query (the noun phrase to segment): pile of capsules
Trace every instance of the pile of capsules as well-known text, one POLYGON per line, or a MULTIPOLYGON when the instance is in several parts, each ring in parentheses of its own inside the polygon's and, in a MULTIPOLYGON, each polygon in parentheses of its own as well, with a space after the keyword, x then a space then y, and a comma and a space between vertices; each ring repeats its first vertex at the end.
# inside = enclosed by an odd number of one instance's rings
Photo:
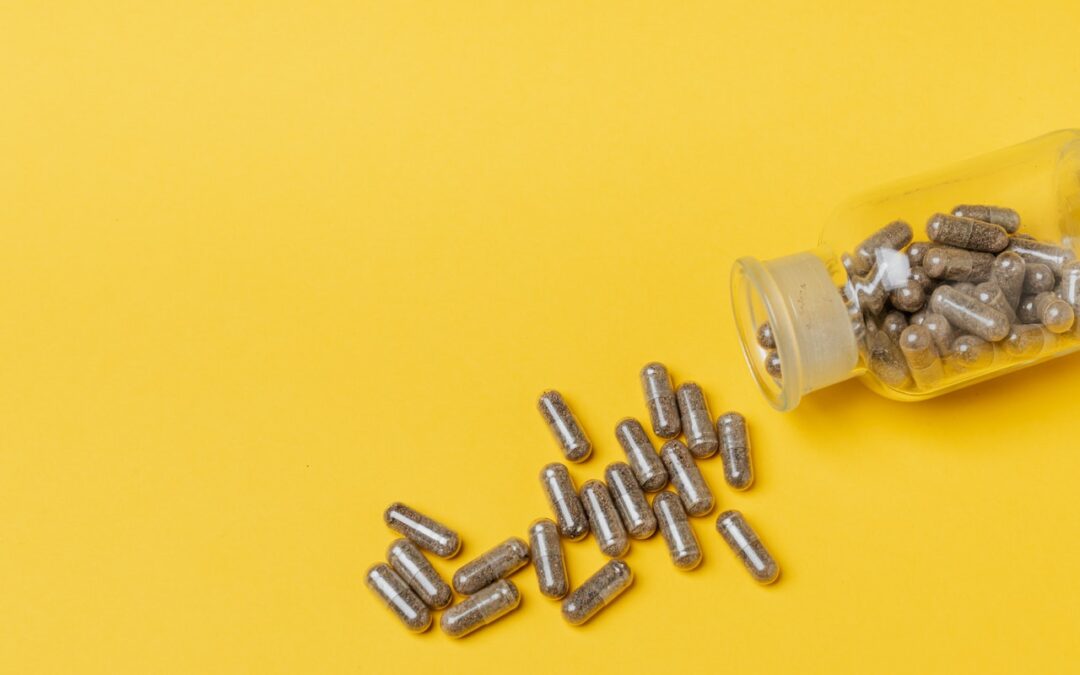
MULTIPOLYGON (((715 499, 695 461, 721 454, 725 480, 734 489, 745 490, 754 482, 750 446, 745 419, 735 411, 712 420, 701 386, 687 381, 674 390, 668 370, 660 363, 649 363, 641 370, 641 381, 655 436, 667 440, 658 454, 643 426, 632 417, 620 421, 614 431, 628 461, 608 464, 603 480, 587 480, 578 491, 564 463, 549 463, 540 471, 540 482, 556 519, 540 518, 529 527, 529 542, 513 536, 458 569, 448 586, 420 550, 448 559, 458 554, 462 540, 452 529, 398 502, 384 512, 385 524, 404 537, 390 544, 386 562, 373 565, 366 574, 366 585, 411 631, 425 631, 432 623, 431 610, 445 609, 440 620, 441 630, 451 637, 461 637, 504 616, 520 606, 520 591, 507 577, 532 562, 542 595, 562 601, 562 617, 573 626, 585 623, 632 585, 633 573, 622 557, 628 552, 630 539, 649 539, 659 528, 675 568, 689 571, 699 565, 703 553, 688 518, 707 515, 714 509, 715 499), (561 539, 580 540, 591 531, 602 553, 612 559, 571 592, 561 539), (467 597, 451 607, 454 591, 467 597), (645 494, 655 492, 651 505, 645 494), (669 483, 675 491, 663 491, 669 483)), ((756 581, 767 585, 779 577, 778 565, 740 512, 729 509, 718 516, 716 529, 756 581)), ((545 391, 540 397, 537 407, 569 462, 585 462, 592 453, 592 443, 558 391, 545 391)))
MULTIPOLYGON (((1014 209, 981 205, 959 205, 950 214, 938 213, 930 217, 926 226, 927 241, 913 241, 912 227, 904 221, 895 221, 875 232, 851 252, 840 255, 849 280, 840 291, 853 317, 853 326, 868 368, 884 383, 897 389, 924 390, 937 386, 948 375, 978 371, 994 363, 996 353, 1007 359, 1030 359, 1055 346, 1060 339, 1078 338, 1075 315, 1080 309, 1080 265, 1072 250, 1019 232, 1021 219, 1014 209)), ((766 323, 758 328, 757 337, 767 373, 780 380, 783 374, 772 328, 766 323)))

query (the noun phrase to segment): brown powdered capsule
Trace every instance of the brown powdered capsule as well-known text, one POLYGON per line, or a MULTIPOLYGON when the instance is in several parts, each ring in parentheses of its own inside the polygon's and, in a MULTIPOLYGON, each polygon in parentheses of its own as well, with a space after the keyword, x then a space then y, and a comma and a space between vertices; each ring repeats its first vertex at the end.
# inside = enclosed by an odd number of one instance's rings
POLYGON ((679 497, 672 492, 664 491, 655 496, 653 506, 660 530, 673 563, 678 569, 689 570, 698 566, 702 558, 701 548, 689 521, 688 516, 679 497))
POLYGON ((955 282, 948 284, 959 292, 965 295, 974 297, 976 286, 976 284, 969 282, 955 282))
POLYGON ((1035 324, 1040 323, 1040 318, 1035 306, 1035 295, 1024 295, 1019 302, 1016 313, 1018 318, 1018 322, 1022 324, 1035 324))
POLYGON ((626 456, 628 462, 638 483, 643 490, 650 492, 658 491, 666 485, 668 478, 662 462, 653 445, 639 421, 627 417, 616 426, 615 435, 626 456))
POLYGON ((663 438, 673 438, 681 432, 681 426, 675 394, 673 390, 671 378, 665 366, 657 361, 644 365, 641 372, 640 378, 647 407, 649 411, 652 429, 657 436, 663 438))
POLYGON ((1010 332, 1003 343, 1003 349, 1009 355, 1016 358, 1032 358, 1038 355, 1052 344, 1053 336, 1043 325, 1037 324, 1017 324, 1013 325, 1010 332))
POLYGON ((731 510, 721 513, 716 522, 716 528, 756 581, 765 584, 772 583, 779 575, 779 567, 771 555, 739 511, 731 510))
POLYGON ((899 287, 892 290, 889 295, 891 304, 898 309, 908 312, 916 312, 924 306, 926 298, 924 290, 922 285, 913 279, 908 279, 904 284, 899 287))
POLYGON ((618 514, 608 487, 602 482, 597 480, 589 480, 582 486, 581 499, 588 517, 590 528, 602 553, 610 557, 620 557, 626 553, 629 547, 628 536, 618 514))
POLYGON ((608 562, 568 596, 562 603, 562 614, 565 620, 572 625, 582 625, 611 603, 633 584, 633 574, 631 568, 624 561, 614 560, 608 562))
POLYGON ((856 276, 850 277, 849 284, 845 289, 845 295, 854 299, 854 303, 861 309, 875 315, 881 312, 888 297, 888 292, 881 280, 879 270, 875 265, 867 276, 856 276))
POLYGON ((1010 305, 1015 309, 1018 305, 1023 292, 1026 274, 1026 263, 1020 255, 1012 251, 1006 251, 999 254, 992 265, 991 279, 999 284, 1010 305))
POLYGON ((1023 293, 1032 295, 1048 291, 1054 288, 1056 282, 1054 274, 1050 267, 1041 263, 1030 263, 1026 265, 1025 276, 1023 287, 1023 293))
POLYGON ((878 249, 900 251, 911 242, 913 235, 912 229, 909 224, 903 221, 897 220, 889 224, 872 234, 857 247, 854 252, 854 267, 856 274, 864 274, 869 271, 876 259, 878 249))
POLYGON ((909 319, 909 325, 922 325, 924 322, 927 315, 931 313, 929 309, 925 308, 911 315, 909 319))
POLYGON ((745 419, 739 412, 728 412, 719 417, 716 424, 720 445, 720 453, 724 468, 724 477, 729 486, 737 490, 744 490, 750 487, 754 477, 752 465, 750 442, 745 419))
POLYGON ((386 554, 389 564, 427 606, 433 609, 441 609, 449 605, 453 598, 450 586, 445 582, 416 545, 408 539, 401 538, 391 543, 386 554))
POLYGON ((780 359, 776 350, 770 350, 765 357, 765 369, 768 374, 774 378, 778 379, 782 378, 782 372, 780 359))
POLYGON ((384 521, 388 527, 409 539, 423 549, 443 558, 451 558, 459 552, 461 545, 460 538, 454 531, 431 518, 420 513, 397 501, 384 511, 384 521))
POLYGON ((668 472, 671 484, 682 499, 688 513, 692 516, 701 516, 710 512, 714 507, 715 499, 688 449, 678 439, 666 442, 660 453, 668 472))
POLYGON ((459 638, 487 625, 510 613, 520 605, 520 592, 514 584, 507 580, 499 580, 445 611, 440 620, 441 630, 450 637, 459 638))
POLYGON ((567 460, 574 462, 581 462, 587 460, 592 450, 591 444, 585 433, 562 396, 558 391, 550 390, 543 392, 538 401, 538 409, 553 435, 559 444, 567 460))
POLYGON ((774 349, 776 346, 775 338, 771 326, 768 322, 763 322, 758 328, 756 332, 756 339, 758 344, 764 349, 774 349))
POLYGON ((955 327, 978 336, 990 342, 994 342, 1004 339, 1009 331, 1010 323, 1007 317, 999 311, 969 296, 963 294, 948 286, 939 286, 933 293, 931 299, 931 309, 935 312, 941 314, 955 327))
POLYGON ((910 279, 916 282, 927 292, 931 291, 935 284, 934 280, 925 272, 924 268, 920 266, 916 266, 911 268, 909 273, 910 279))
POLYGON ((529 560, 529 547, 521 538, 512 537, 462 566, 453 576, 452 583, 454 590, 463 595, 470 595, 495 582, 512 574, 526 565, 529 560))
POLYGON ((1014 209, 987 205, 971 205, 965 204, 956 206, 952 211, 952 215, 965 218, 969 218, 1000 226, 1011 235, 1020 228, 1020 216, 1014 209))
POLYGON ((963 371, 977 371, 989 366, 993 361, 994 352, 993 345, 973 335, 965 335, 956 338, 951 347, 950 363, 957 369, 963 371))
POLYGON ((923 241, 915 241, 908 246, 906 253, 911 267, 913 268, 921 265, 923 261, 925 254, 932 245, 931 242, 923 241))
POLYGON ((867 357, 869 369, 885 384, 894 387, 903 387, 909 380, 909 373, 906 362, 896 343, 882 330, 868 335, 867 344, 868 353, 867 357))
POLYGON ((1072 250, 1041 241, 1016 237, 1011 237, 1009 249, 1017 253, 1026 260, 1029 266, 1034 263, 1041 263, 1047 265, 1056 275, 1060 275, 1065 264, 1075 259, 1075 255, 1072 250))
POLYGON ((934 246, 926 254, 923 261, 923 269, 931 278, 950 281, 965 281, 976 283, 988 279, 994 258, 993 254, 945 246, 934 246))
POLYGON ((909 325, 907 315, 899 311, 891 311, 882 320, 880 328, 889 335, 891 339, 898 340, 901 332, 909 325))
POLYGON ((431 615, 429 609, 409 587, 404 580, 385 563, 378 563, 368 569, 365 575, 365 584, 398 618, 408 630, 419 633, 425 631, 431 624, 431 615))
POLYGON ((552 463, 545 466, 540 473, 540 481, 556 519, 560 534, 570 540, 578 540, 584 537, 588 531, 587 517, 573 481, 566 466, 559 463, 552 463))
POLYGON ((1080 261, 1071 261, 1062 266, 1062 278, 1057 290, 1059 296, 1068 303, 1075 311, 1080 309, 1080 261))
POLYGON ((692 382, 685 382, 678 387, 676 393, 682 425, 682 431, 691 454, 696 458, 707 458, 715 454, 718 448, 718 441, 706 400, 700 386, 692 382))
POLYGON ((1075 318, 1074 312, 1071 306, 1052 292, 1043 292, 1036 295, 1034 299, 1034 308, 1042 324, 1052 333, 1059 334, 1067 332, 1073 325, 1075 318))
POLYGON ((973 296, 976 299, 996 309, 1006 316, 1012 324, 1016 321, 1016 315, 1014 309, 1009 303, 1003 291, 996 281, 990 281, 984 282, 976 286, 973 296))
POLYGON ((605 471, 605 478, 621 520, 629 537, 636 539, 647 539, 655 533, 657 524, 649 504, 630 467, 626 463, 617 462, 609 465, 605 471))
POLYGON ((929 238, 936 243, 977 251, 996 253, 1005 249, 1009 244, 1008 234, 1003 227, 978 220, 938 213, 934 215, 928 220, 926 229, 929 238))
POLYGON ((924 326, 910 326, 903 331, 899 345, 902 352, 907 362, 913 379, 918 387, 923 389, 932 387, 939 383, 943 376, 943 366, 929 330, 924 326))
POLYGON ((927 311, 921 324, 915 324, 925 326, 930 332, 932 336, 936 347, 940 355, 949 355, 956 333, 944 316, 933 312, 927 311))
POLYGON ((550 598, 560 599, 569 592, 569 584, 564 555, 556 524, 548 518, 536 520, 529 528, 531 557, 541 593, 550 598))

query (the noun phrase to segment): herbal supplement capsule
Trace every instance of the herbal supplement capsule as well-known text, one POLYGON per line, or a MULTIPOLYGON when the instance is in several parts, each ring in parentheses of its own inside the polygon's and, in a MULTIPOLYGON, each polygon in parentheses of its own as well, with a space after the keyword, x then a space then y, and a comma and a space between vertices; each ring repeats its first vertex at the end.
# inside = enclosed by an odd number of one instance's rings
POLYGON ((924 306, 926 297, 923 287, 920 283, 912 279, 908 279, 903 285, 892 290, 889 295, 891 304, 898 309, 908 312, 916 312, 924 306))
POLYGON ((1060 275, 1065 264, 1075 259, 1075 255, 1071 250, 1051 244, 1031 239, 1012 237, 1010 242, 1009 249, 1019 254, 1028 264, 1037 263, 1047 264, 1055 275, 1060 275))
POLYGON ((369 568, 365 575, 365 582, 368 587, 398 618, 409 630, 417 633, 425 631, 431 624, 431 615, 429 609, 409 587, 404 580, 385 563, 378 563, 369 568))
POLYGON ((909 371, 905 360, 896 343, 883 331, 878 331, 869 335, 867 340, 868 358, 868 368, 888 386, 903 387, 909 380, 909 371))
POLYGON ((445 582, 416 545, 409 540, 401 538, 391 543, 386 554, 389 564, 427 606, 433 609, 442 609, 452 602, 452 592, 450 586, 445 582))
POLYGON ((911 315, 909 319, 909 325, 922 325, 924 322, 927 315, 931 313, 929 309, 925 308, 911 315))
POLYGON ((779 567, 753 530, 739 511, 729 510, 719 515, 716 524, 717 530, 739 558, 756 581, 765 584, 772 583, 779 575, 779 567))
POLYGON ((712 456, 718 450, 718 441, 706 400, 700 386, 692 382, 686 382, 679 386, 676 393, 684 435, 691 454, 696 458, 706 458, 712 456))
POLYGON ((605 471, 605 479, 622 522, 629 537, 636 539, 647 539, 656 532, 656 521, 648 502, 631 469, 627 464, 620 462, 609 464, 605 471))
POLYGON ((1052 333, 1059 334, 1068 331, 1073 325, 1075 317, 1074 312, 1071 306, 1052 292, 1043 292, 1036 295, 1034 299, 1034 308, 1039 317, 1041 323, 1052 333))
MULTIPOLYGON (((894 340, 898 340, 900 334, 908 325, 908 320, 907 315, 899 311, 891 311, 882 320, 880 328, 890 336, 894 340)), ((723 441, 721 438, 721 447, 723 447, 723 441)))
POLYGON ((856 303, 859 307, 868 311, 873 314, 877 314, 881 312, 888 297, 888 292, 881 281, 875 266, 868 275, 864 277, 855 276, 850 278, 850 282, 856 303))
POLYGON ((1018 306, 1023 290, 1026 274, 1026 263, 1020 255, 1012 251, 1006 251, 999 254, 992 265, 991 277, 1001 288, 1010 304, 1014 309, 1018 306))
POLYGON ((1014 324, 1003 344, 1004 351, 1011 356, 1019 358, 1030 358, 1036 356, 1051 345, 1053 338, 1052 334, 1040 324, 1014 324))
POLYGON ((940 355, 947 355, 951 352, 951 348, 956 334, 951 325, 943 315, 927 311, 921 324, 915 324, 925 326, 930 332, 932 336, 936 347, 940 355))
POLYGON ((529 560, 529 547, 521 538, 511 537, 463 566, 453 575, 452 583, 455 591, 464 595, 470 595, 502 578, 507 577, 527 564, 529 560))
POLYGON ((499 580, 445 611, 441 617, 440 624, 442 631, 450 637, 459 638, 492 623, 520 606, 520 593, 515 585, 507 580, 499 580))
POLYGON ((962 294, 970 296, 974 296, 976 284, 969 282, 954 282, 949 285, 954 288, 962 294))
POLYGON ((392 529, 415 543, 421 548, 443 558, 451 558, 459 552, 461 545, 459 536, 449 528, 397 501, 384 511, 384 522, 392 529))
POLYGON ((974 219, 938 213, 932 216, 927 223, 927 234, 932 241, 965 249, 995 253, 1002 251, 1008 246, 1010 241, 1007 233, 1003 227, 974 219))
POLYGON ((580 625, 589 620, 631 586, 633 579, 633 574, 628 564, 620 560, 614 560, 607 563, 570 594, 562 603, 562 614, 565 620, 572 625, 580 625))
POLYGON ((899 344, 917 386, 921 388, 931 387, 940 382, 943 376, 943 367, 932 337, 928 329, 924 326, 910 326, 903 331, 899 344))
POLYGON ((1023 289, 1024 294, 1036 294, 1053 289, 1056 282, 1054 274, 1050 267, 1041 263, 1028 263, 1026 267, 1023 289))
POLYGON ((765 369, 768 374, 773 377, 779 379, 782 377, 781 362, 778 354, 776 350, 770 350, 765 357, 765 369))
POLYGON ((1075 310, 1080 309, 1080 261, 1071 261, 1063 265, 1061 281, 1058 288, 1058 293, 1060 297, 1072 306, 1075 310))
POLYGON ((545 466, 540 473, 540 480, 555 517, 560 534, 570 540, 579 540, 589 532, 587 517, 572 478, 566 466, 559 463, 552 463, 545 466))
POLYGON ((675 394, 673 390, 671 378, 665 366, 657 362, 652 362, 643 367, 640 376, 642 386, 651 421, 652 431, 660 438, 671 438, 677 436, 681 431, 681 426, 675 394))
POLYGON ((923 267, 919 266, 911 267, 909 274, 910 279, 916 282, 923 287, 924 291, 931 291, 936 282, 926 273, 923 267))
POLYGON ((1035 295, 1024 295, 1021 299, 1016 312, 1018 318, 1018 322, 1022 324, 1036 324, 1041 322, 1041 320, 1035 306, 1035 295))
POLYGON ((602 552, 609 557, 620 557, 627 552, 629 545, 627 534, 614 505, 609 489, 603 482, 596 480, 589 480, 582 486, 581 499, 587 513, 591 530, 602 552))
POLYGON ((963 294, 948 286, 939 286, 933 293, 931 299, 931 307, 934 312, 942 314, 952 325, 991 342, 1002 340, 1008 334, 1010 323, 1007 317, 999 311, 969 296, 963 294))
POLYGON ((965 218, 969 218, 1000 226, 1011 235, 1020 228, 1020 215, 1014 210, 1009 208, 985 205, 965 205, 956 205, 952 211, 952 215, 965 218))
POLYGON ((682 500, 688 514, 692 516, 703 516, 713 509, 715 501, 712 493, 688 449, 678 439, 665 443, 661 450, 661 456, 668 471, 672 487, 677 491, 682 500))
POLYGON ((569 584, 563 551, 556 524, 549 519, 544 518, 534 522, 529 529, 531 557, 541 593, 550 598, 560 599, 569 592, 569 584))
POLYGON ((660 530, 668 549, 672 561, 677 568, 687 570, 697 567, 702 558, 700 546, 680 498, 672 492, 665 491, 657 494, 654 499, 653 506, 660 530))
POLYGON ((996 309, 1001 312, 1008 318, 1011 323, 1016 321, 1016 315, 1014 309, 1009 303, 1003 291, 997 282, 989 281, 978 285, 975 289, 974 298, 996 309))
POLYGON ((575 462, 585 461, 591 453, 592 447, 589 440, 560 393, 553 390, 543 392, 539 399, 538 406, 540 412, 560 446, 567 460, 575 462))
POLYGON ((950 281, 967 281, 975 283, 988 279, 994 258, 993 254, 945 246, 936 246, 927 251, 923 261, 923 268, 931 278, 950 281))
POLYGON ((724 468, 725 481, 733 488, 737 490, 745 490, 753 483, 753 473, 749 438, 745 419, 739 412, 729 412, 720 416, 717 420, 717 430, 720 441, 720 453, 724 468))
POLYGON ((758 328, 756 332, 756 339, 758 344, 764 349, 773 349, 776 347, 775 338, 771 326, 768 322, 763 322, 758 328))
POLYGON ((903 221, 897 220, 885 226, 871 235, 856 247, 854 254, 854 267, 857 274, 863 274, 870 270, 876 258, 876 252, 880 249, 900 251, 911 242, 913 235, 910 225, 903 221))
POLYGON ((992 364, 994 352, 991 344, 973 335, 965 335, 955 338, 951 348, 951 363, 960 370, 967 371, 979 370, 992 364))
POLYGON ((644 491, 652 492, 662 489, 666 484, 668 479, 666 471, 660 458, 642 426, 636 419, 626 418, 617 425, 615 431, 616 438, 623 449, 629 464, 638 483, 644 491))
POLYGON ((910 244, 906 251, 909 261, 911 267, 921 266, 925 254, 933 244, 926 241, 915 241, 910 244))

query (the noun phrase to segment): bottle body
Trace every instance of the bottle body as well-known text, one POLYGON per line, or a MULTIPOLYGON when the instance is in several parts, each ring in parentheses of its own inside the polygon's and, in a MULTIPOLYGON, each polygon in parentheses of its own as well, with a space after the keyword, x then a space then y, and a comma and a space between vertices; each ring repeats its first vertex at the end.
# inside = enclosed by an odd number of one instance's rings
POLYGON ((804 394, 850 378, 858 378, 878 393, 901 401, 932 397, 1077 350, 1080 340, 1075 314, 1080 312, 1080 263, 1076 263, 1075 247, 1080 241, 1080 130, 1059 131, 1031 141, 874 190, 839 208, 830 219, 815 249, 768 260, 739 258, 732 271, 732 304, 745 357, 763 393, 780 411, 794 409, 804 394))

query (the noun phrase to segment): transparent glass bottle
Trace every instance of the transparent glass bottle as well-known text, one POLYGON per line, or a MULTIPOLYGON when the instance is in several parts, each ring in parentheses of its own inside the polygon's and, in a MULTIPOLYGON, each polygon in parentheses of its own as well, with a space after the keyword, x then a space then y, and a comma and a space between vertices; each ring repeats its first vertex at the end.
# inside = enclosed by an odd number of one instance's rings
POLYGON ((1080 313, 1080 266, 1074 252, 1080 237, 1080 130, 1064 130, 874 190, 845 204, 831 217, 816 248, 766 261, 743 256, 734 263, 731 289, 736 325, 747 362, 764 395, 778 410, 792 410, 808 392, 855 377, 880 394, 898 400, 921 400, 1077 350, 1080 345, 1080 328, 1072 317, 1080 313), (1018 254, 1026 286, 1016 286, 1017 258, 1018 254), (971 205, 1000 207, 1014 212, 972 210, 971 205), (927 238, 930 219, 936 240, 927 238), (910 237, 896 220, 910 225, 910 237))

